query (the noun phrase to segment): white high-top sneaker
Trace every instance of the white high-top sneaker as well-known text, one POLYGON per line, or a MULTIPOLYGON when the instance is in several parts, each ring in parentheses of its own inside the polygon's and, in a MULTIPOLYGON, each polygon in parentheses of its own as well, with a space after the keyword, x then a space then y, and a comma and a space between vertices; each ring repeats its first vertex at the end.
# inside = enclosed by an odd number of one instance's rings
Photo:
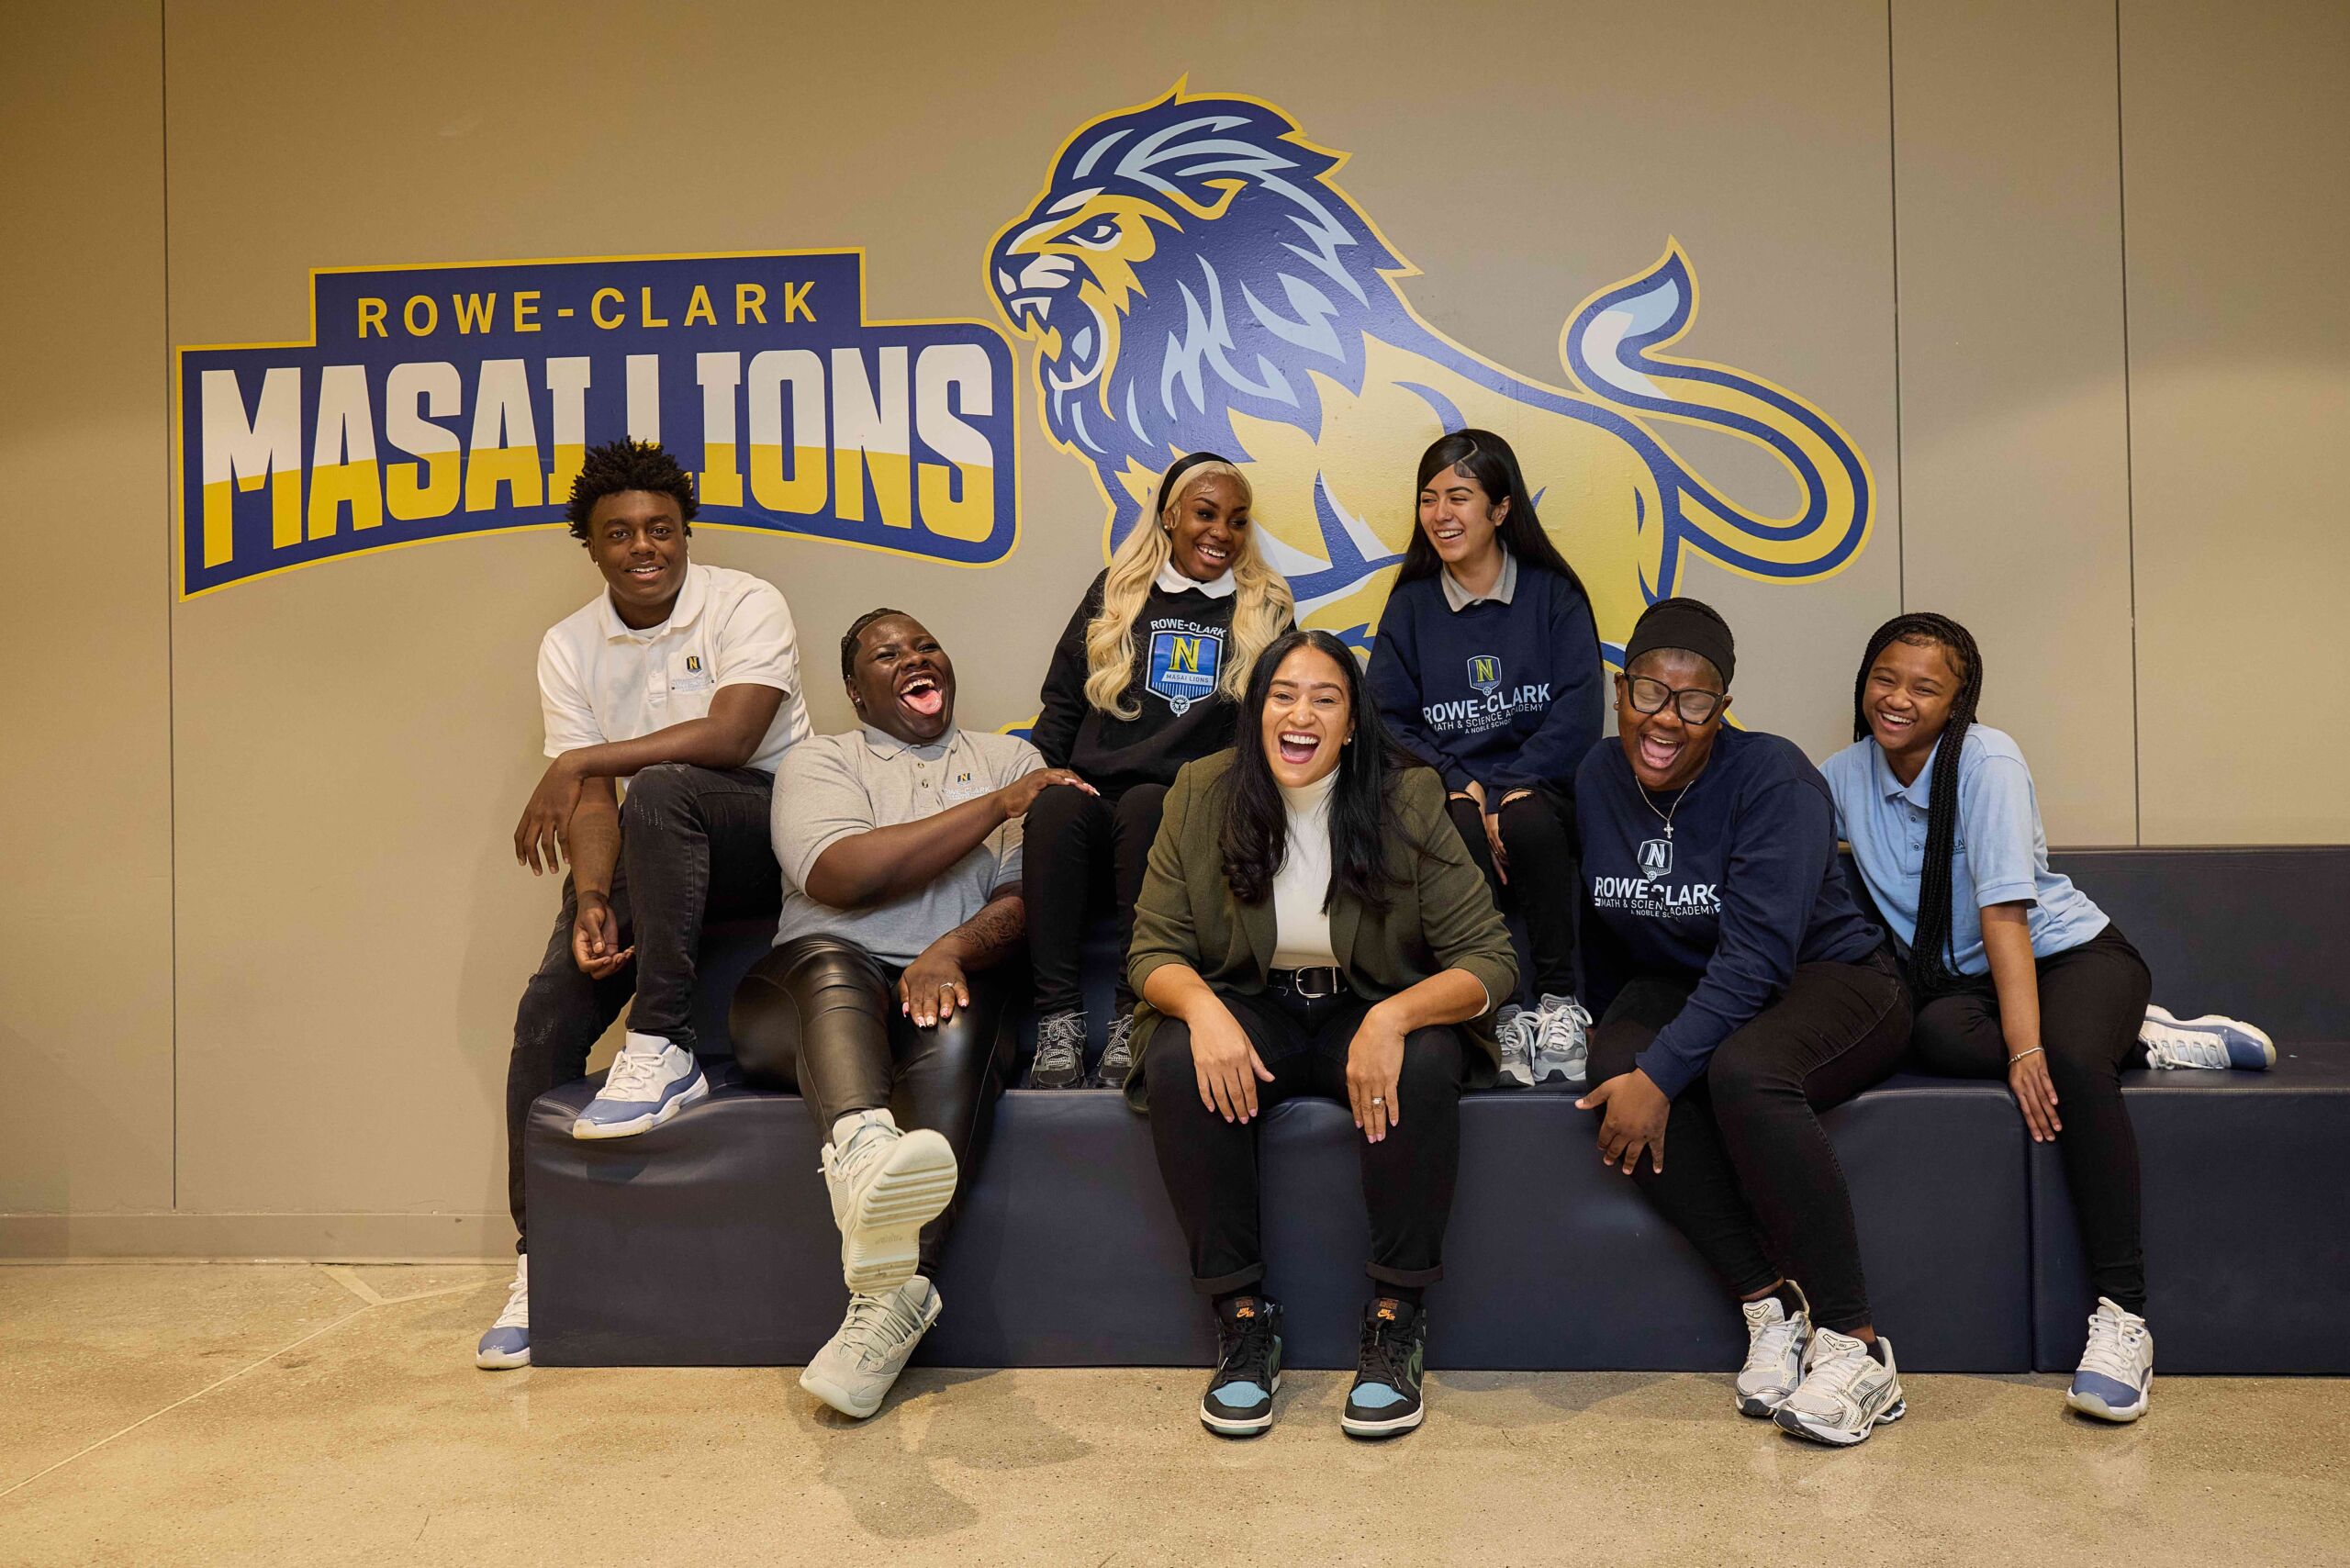
POLYGON ((2069 1408, 2107 1422, 2126 1423, 2138 1419, 2149 1407, 2154 1359, 2153 1338, 2143 1317, 2127 1311, 2109 1298, 2099 1297, 2096 1312, 2089 1317, 2086 1349, 2065 1398, 2069 1408))
POLYGON ((1773 1414, 1775 1423, 1787 1433, 1832 1446, 1852 1446, 1867 1439, 1877 1425, 1897 1421, 1906 1414, 1906 1403, 1889 1340, 1880 1334, 1874 1344, 1883 1358, 1881 1361, 1867 1342, 1821 1327, 1813 1334, 1804 1380, 1773 1414))
POLYGON ((842 1326, 814 1357, 799 1380, 802 1387, 841 1413, 861 1419, 871 1417, 879 1407, 921 1338, 941 1315, 942 1300, 929 1281, 918 1275, 888 1291, 854 1294, 842 1326))
POLYGON ((1741 1415, 1768 1418, 1793 1393, 1802 1381, 1804 1358, 1813 1332, 1807 1304, 1798 1305, 1792 1316, 1775 1295, 1741 1304, 1749 1335, 1749 1348, 1745 1362, 1736 1380, 1737 1405, 1741 1415))
POLYGON ((487 1370, 507 1370, 530 1366, 528 1271, 527 1253, 517 1256, 518 1268, 502 1312, 477 1343, 476 1366, 487 1370))
POLYGON ((927 1128, 901 1133, 888 1110, 856 1113, 844 1137, 845 1117, 834 1127, 838 1143, 827 1143, 822 1150, 822 1165, 841 1240, 844 1278, 852 1293, 886 1292, 903 1284, 915 1271, 920 1229, 946 1207, 956 1190, 957 1171, 954 1154, 945 1137, 927 1128))

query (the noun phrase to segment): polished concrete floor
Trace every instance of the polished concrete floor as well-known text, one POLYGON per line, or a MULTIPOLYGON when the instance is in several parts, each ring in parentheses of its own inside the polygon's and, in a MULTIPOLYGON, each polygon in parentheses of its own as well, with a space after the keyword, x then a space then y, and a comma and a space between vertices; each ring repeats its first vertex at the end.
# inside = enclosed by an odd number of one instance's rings
POLYGON ((1297 1373, 1285 1383, 1277 1431, 1246 1445, 1212 1439, 1192 1420, 1201 1374, 1188 1371, 912 1372, 879 1417, 857 1426, 821 1410, 780 1370, 475 1371, 470 1346, 503 1300, 503 1271, 484 1268, 190 1265, 0 1266, 0 1563, 2350 1563, 2350 1381, 2177 1378, 2159 1383, 2154 1414, 2132 1429, 2098 1428, 2062 1411, 2057 1378, 1913 1377, 1910 1417, 1848 1453, 1817 1450, 1734 1415, 1719 1377, 1435 1372, 1427 1425, 1394 1445, 1356 1446, 1337 1431, 1341 1376, 1297 1373))

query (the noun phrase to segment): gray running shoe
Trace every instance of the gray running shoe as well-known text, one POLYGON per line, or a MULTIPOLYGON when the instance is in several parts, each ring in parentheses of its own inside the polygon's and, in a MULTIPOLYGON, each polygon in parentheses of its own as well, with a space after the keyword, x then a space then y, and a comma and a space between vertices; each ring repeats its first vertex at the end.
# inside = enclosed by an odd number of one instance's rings
POLYGON ((1501 1008, 1495 1017, 1494 1032, 1500 1054, 1498 1087, 1531 1087, 1535 1081, 1532 1063, 1535 1015, 1513 1002, 1501 1008))
POLYGON ((842 1327, 817 1353, 800 1376, 800 1386, 839 1412, 862 1420, 877 1412, 916 1345, 940 1315, 942 1302, 928 1279, 917 1275, 890 1290, 853 1294, 842 1327))
POLYGON ((1542 994, 1532 1031, 1531 1064, 1533 1081, 1538 1084, 1561 1083, 1580 1086, 1587 1078, 1588 1032, 1592 1017, 1573 995, 1542 994))
POLYGON ((1131 1037, 1134 1023, 1131 1014, 1121 1014, 1110 1025, 1106 1047, 1095 1071, 1094 1081, 1099 1088, 1123 1090, 1131 1072, 1133 1064, 1131 1037))
POLYGON ((1037 1047, 1029 1084, 1035 1089, 1063 1089, 1079 1087, 1083 1081, 1087 1020, 1084 1013, 1065 1011, 1052 1014, 1040 1020, 1037 1030, 1037 1047))

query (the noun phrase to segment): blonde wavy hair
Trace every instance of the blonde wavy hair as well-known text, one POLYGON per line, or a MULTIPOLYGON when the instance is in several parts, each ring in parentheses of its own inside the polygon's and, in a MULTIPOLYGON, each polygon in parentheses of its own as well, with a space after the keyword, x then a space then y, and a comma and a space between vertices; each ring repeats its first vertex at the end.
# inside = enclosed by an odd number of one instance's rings
MULTIPOLYGON (((1154 526, 1140 524, 1132 529, 1108 566, 1101 610, 1088 624, 1086 642, 1089 673, 1083 693, 1091 707, 1129 722, 1140 716, 1140 704, 1131 694, 1136 660, 1131 633, 1157 576, 1171 556, 1171 529, 1183 506, 1201 485, 1217 476, 1228 479, 1238 490, 1245 505, 1253 504, 1253 491, 1243 473, 1228 463, 1212 460, 1189 469, 1154 526)), ((1287 582, 1257 551, 1254 521, 1239 533, 1239 547, 1231 566, 1237 588, 1229 649, 1218 675, 1217 690, 1237 703, 1258 655, 1286 630, 1293 619, 1293 599, 1287 582)))

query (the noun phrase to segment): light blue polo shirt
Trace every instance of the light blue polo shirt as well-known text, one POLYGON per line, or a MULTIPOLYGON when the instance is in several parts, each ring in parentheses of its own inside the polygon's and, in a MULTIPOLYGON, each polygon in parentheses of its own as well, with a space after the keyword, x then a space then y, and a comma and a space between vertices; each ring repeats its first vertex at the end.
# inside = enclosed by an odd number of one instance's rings
MULTIPOLYGON (((1988 972, 1980 916, 1983 905, 2028 901, 2028 924, 2033 955, 2040 959, 2079 946, 2106 928, 2109 918, 2065 877, 2051 871, 2032 779, 2020 750, 2007 734, 1977 723, 1967 730, 1962 754, 1953 884, 1952 948, 1956 972, 1977 976, 1988 972)), ((1897 941, 1906 950, 1914 941, 1934 768, 1940 764, 1939 745, 1915 780, 1905 787, 1893 774, 1874 739, 1863 739, 1828 758, 1821 767, 1835 801, 1840 834, 1850 845, 1862 878, 1897 941)))

